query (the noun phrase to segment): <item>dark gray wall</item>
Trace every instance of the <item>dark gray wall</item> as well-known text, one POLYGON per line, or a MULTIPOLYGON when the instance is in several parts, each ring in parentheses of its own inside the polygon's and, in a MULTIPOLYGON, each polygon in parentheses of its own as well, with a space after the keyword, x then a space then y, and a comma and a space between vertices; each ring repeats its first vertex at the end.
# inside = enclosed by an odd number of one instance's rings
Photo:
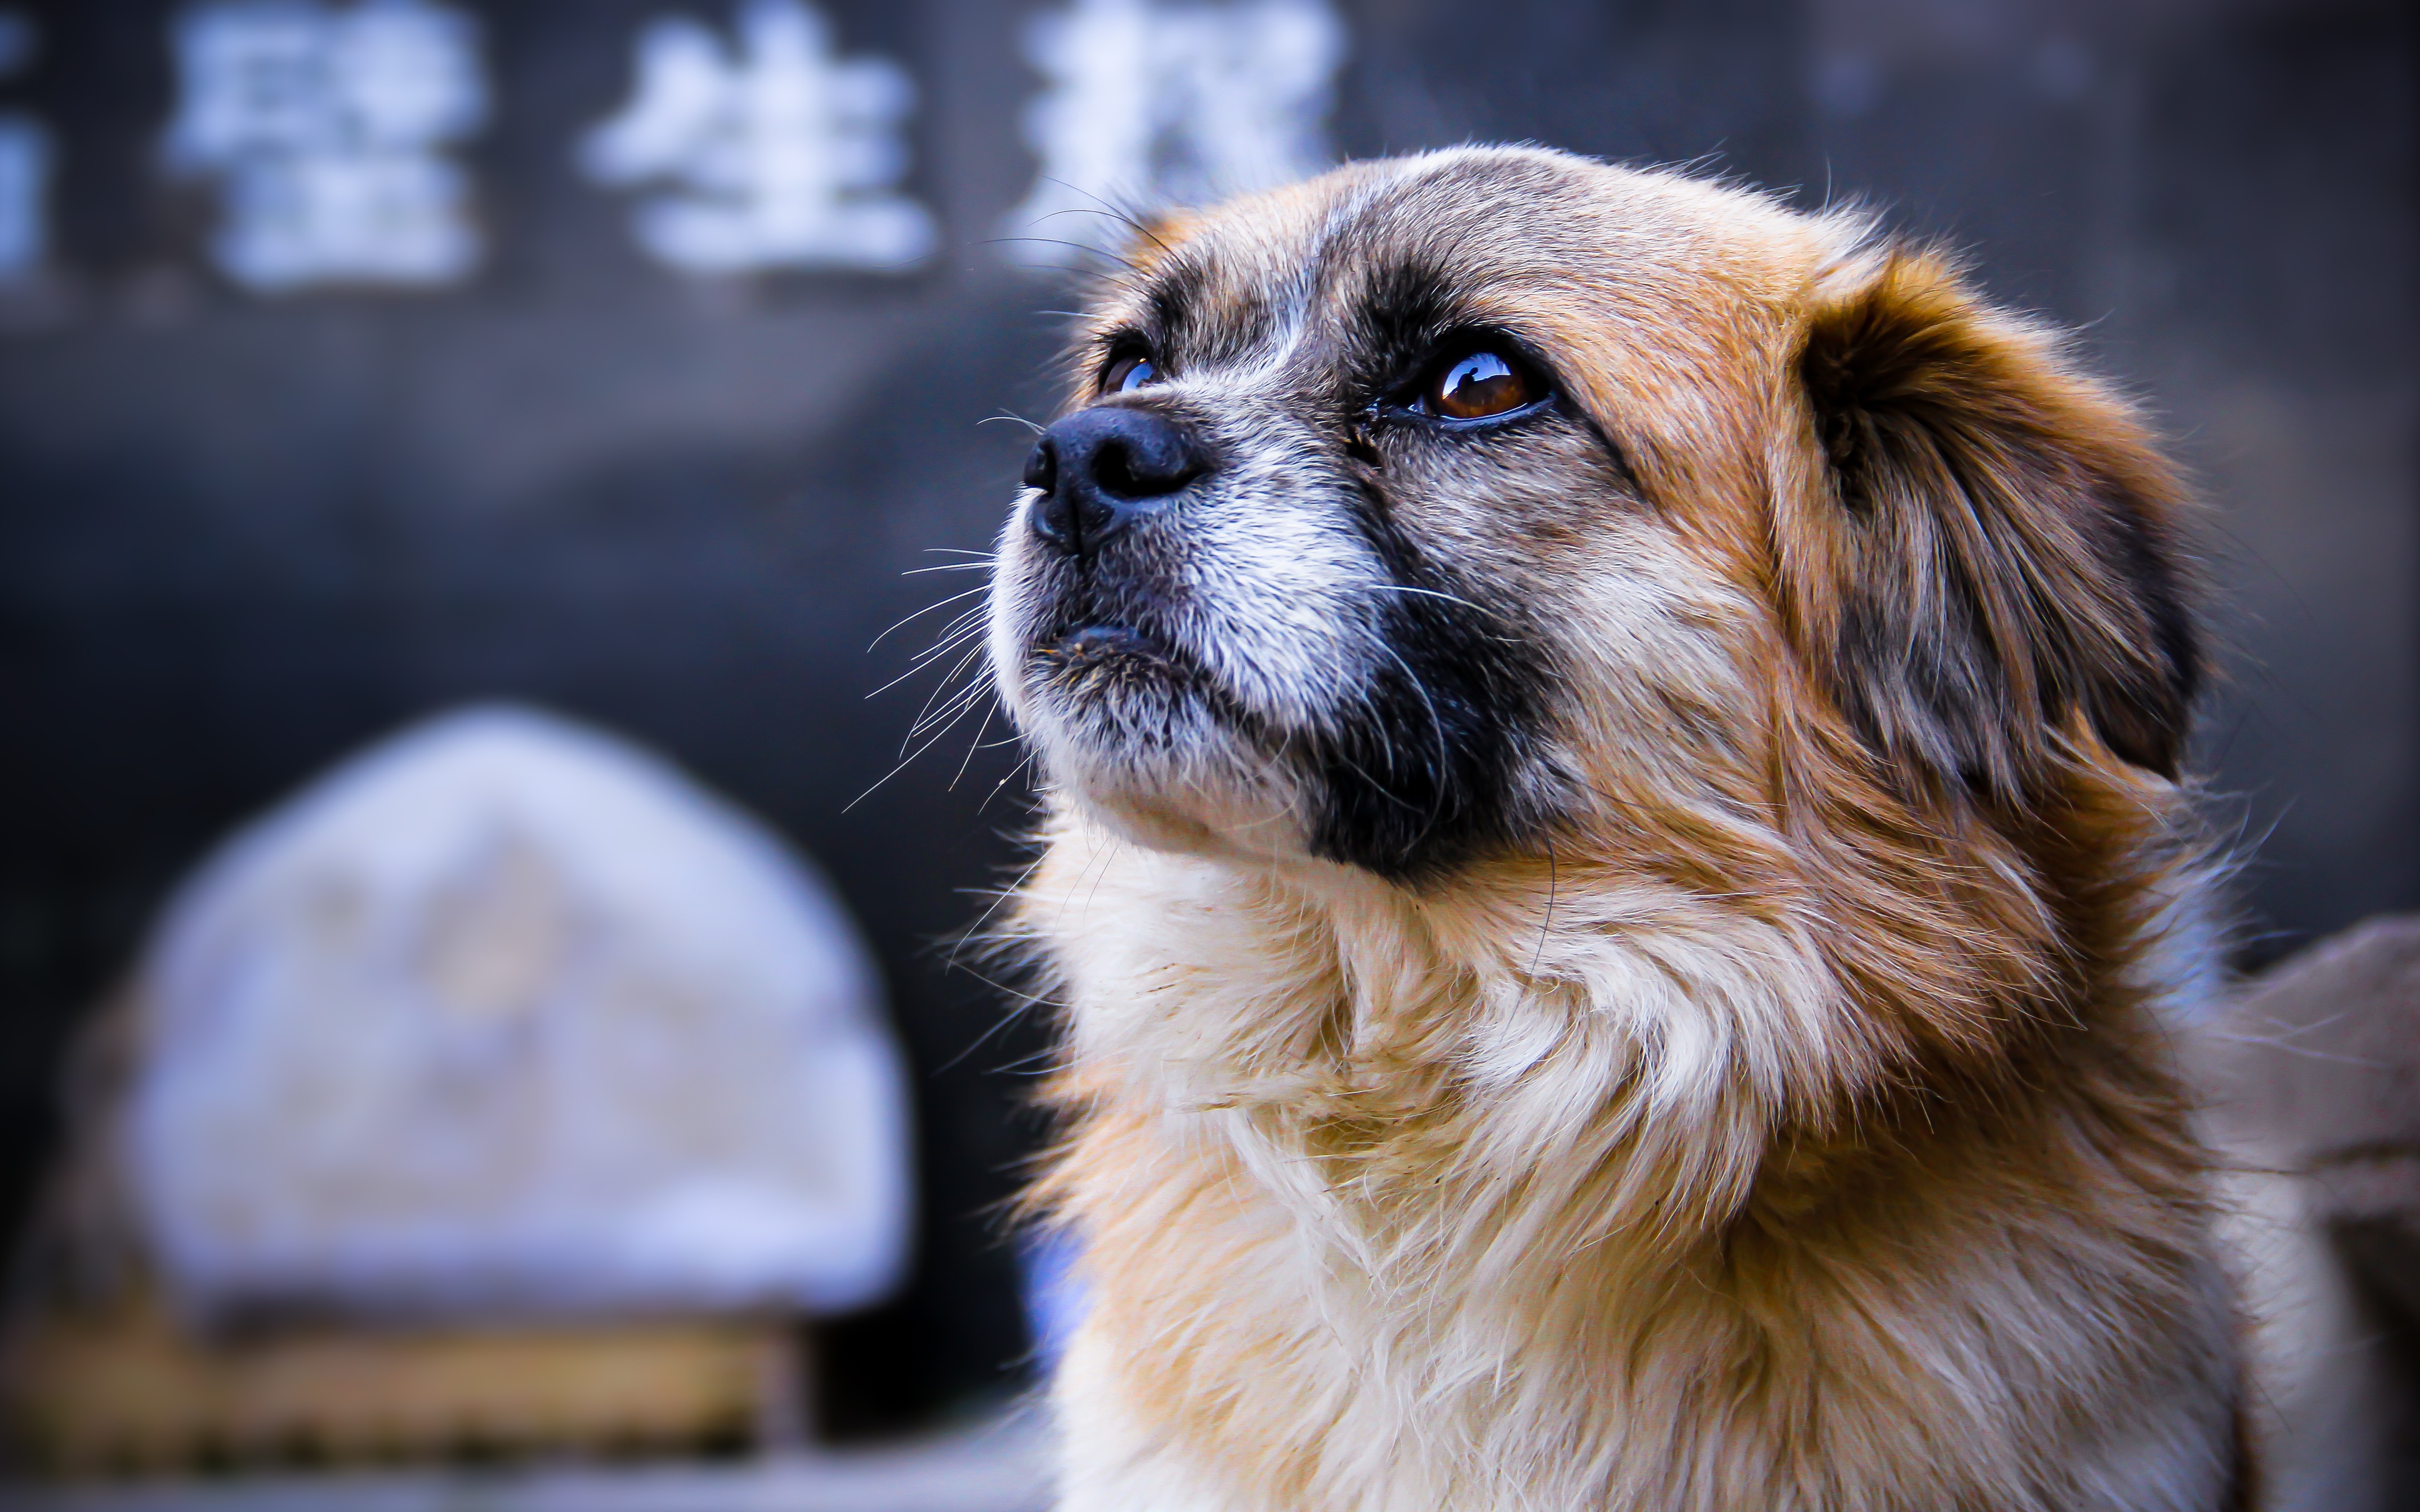
MULTIPOLYGON (((160 180, 152 147, 168 104, 163 4, 85 0, 43 6, 45 61, 0 100, 41 114, 63 139, 61 284, 6 308, 0 337, 0 1170, 19 1194, 49 1135, 57 1057, 69 1024, 123 968, 160 892, 225 827, 397 720, 474 695, 527 696, 636 733, 774 820, 834 872, 881 950, 921 1082, 928 1242, 911 1294, 846 1331, 837 1363, 857 1421, 894 1420, 983 1387, 1023 1346, 987 1219, 1026 1144, 1014 1066, 1041 1041, 932 943, 972 918, 1022 810, 1006 750, 976 750, 953 786, 971 729, 848 808, 892 766, 930 677, 867 700, 923 639, 864 652, 883 625, 973 579, 899 575, 987 541, 1023 454, 1019 429, 984 417, 1046 410, 1056 297, 985 244, 1033 169, 1012 123, 1034 85, 1014 45, 1024 7, 972 0, 828 4, 847 49, 887 52, 920 81, 915 188, 942 218, 947 252, 914 278, 783 278, 749 291, 688 288, 628 249, 622 207, 569 172, 566 145, 624 96, 629 38, 653 0, 524 0, 483 5, 497 118, 473 148, 495 251, 473 285, 443 295, 253 300, 212 280, 198 253, 202 203, 160 180)), ((2393 0, 2022 5, 1924 0, 1551 5, 1357 0, 1335 129, 1360 154, 1478 139, 1531 139, 1615 158, 1693 160, 1816 200, 1856 195, 1972 248, 1994 290, 2086 330, 2088 350, 2155 406, 2209 488, 2234 670, 2209 719, 2207 761, 2263 846, 2244 883, 2268 949, 2381 909, 2420 905, 2420 374, 2413 301, 2420 272, 2420 36, 2393 0)))

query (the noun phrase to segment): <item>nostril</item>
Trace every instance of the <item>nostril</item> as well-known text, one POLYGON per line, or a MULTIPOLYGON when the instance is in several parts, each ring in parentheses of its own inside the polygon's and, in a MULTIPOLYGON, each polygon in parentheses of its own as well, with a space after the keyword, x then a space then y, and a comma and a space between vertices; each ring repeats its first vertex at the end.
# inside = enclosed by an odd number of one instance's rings
POLYGON ((1135 436, 1112 436, 1104 440, 1092 456, 1091 471, 1095 485, 1106 493, 1130 499, 1150 499, 1177 491, 1203 471, 1192 450, 1173 428, 1146 430, 1135 436))
POLYGON ((1057 478, 1057 463, 1056 451, 1051 439, 1046 434, 1037 443, 1030 455, 1024 470, 1022 480, 1024 486, 1048 493, 1055 489, 1057 478))
POLYGON ((1094 473, 1099 486, 1109 493, 1129 497, 1156 494, 1166 490, 1146 486, 1138 477, 1128 447, 1112 440, 1101 448, 1094 457, 1094 473))

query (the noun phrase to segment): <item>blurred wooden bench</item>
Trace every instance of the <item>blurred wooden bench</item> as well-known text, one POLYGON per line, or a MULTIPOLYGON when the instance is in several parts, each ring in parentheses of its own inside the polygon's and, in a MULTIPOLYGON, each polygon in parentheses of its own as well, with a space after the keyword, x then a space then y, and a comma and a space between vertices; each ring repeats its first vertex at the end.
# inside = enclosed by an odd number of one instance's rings
POLYGON ((606 1457, 737 1448, 795 1442, 805 1420, 801 1334, 785 1320, 706 1319, 502 1331, 382 1331, 302 1325, 212 1340, 188 1335, 155 1302, 138 1298, 101 1311, 60 1312, 22 1319, 0 1354, 0 1396, 6 1400, 13 1458, 52 1474, 80 1475, 288 1465, 424 1463, 553 1455, 606 1457))

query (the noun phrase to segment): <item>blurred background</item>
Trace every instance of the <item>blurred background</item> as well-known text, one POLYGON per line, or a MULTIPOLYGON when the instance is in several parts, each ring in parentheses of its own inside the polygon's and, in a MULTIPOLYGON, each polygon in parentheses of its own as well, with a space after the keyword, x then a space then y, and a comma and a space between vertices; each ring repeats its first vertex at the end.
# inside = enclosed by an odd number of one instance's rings
POLYGON ((1045 1030, 948 947, 1016 858, 1025 784, 980 703, 924 749, 956 651, 916 663, 963 601, 883 631, 982 579, 943 566, 986 549, 1030 440, 1008 414, 1047 419, 1066 263, 1115 234, 1099 205, 1202 197, 1357 157, 1478 140, 1529 140, 1610 159, 1690 162, 1813 203, 1854 197, 1967 248, 1997 297, 2080 328, 2090 358, 2148 402, 2207 491, 2229 671, 2205 721, 2201 763, 2257 856, 2242 876, 2247 964, 2420 894, 2420 13, 2401 0, 64 0, 0 6, 0 1218, 22 1238, 66 1140, 61 1094, 70 1038, 133 973, 163 902, 217 842, 345 757, 432 713, 500 698, 556 710, 662 755, 812 856, 872 949, 907 1069, 915 1196, 913 1256, 890 1296, 820 1327, 814 1431, 840 1442, 930 1425, 1006 1396, 1030 1368, 1019 1261, 997 1213, 1039 1131, 1021 1105, 1045 1030))

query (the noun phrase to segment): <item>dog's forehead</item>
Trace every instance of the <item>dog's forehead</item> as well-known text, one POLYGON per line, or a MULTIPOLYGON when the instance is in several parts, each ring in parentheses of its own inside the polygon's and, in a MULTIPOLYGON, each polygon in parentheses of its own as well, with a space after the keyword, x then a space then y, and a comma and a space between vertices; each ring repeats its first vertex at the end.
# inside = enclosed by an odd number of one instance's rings
POLYGON ((1432 314, 1440 324, 1497 322, 1552 337, 1556 327, 1622 319, 1646 328, 1723 319, 1727 305, 1761 300, 1804 271, 1809 242, 1808 223, 1754 195, 1670 175, 1631 172, 1553 153, 1471 149, 1345 168, 1279 193, 1239 201, 1179 225, 1138 250, 1139 277, 1127 282, 1104 306, 1106 323, 1144 328, 1162 349, 1202 361, 1255 356, 1316 328, 1350 339, 1376 316, 1408 320, 1432 314))

